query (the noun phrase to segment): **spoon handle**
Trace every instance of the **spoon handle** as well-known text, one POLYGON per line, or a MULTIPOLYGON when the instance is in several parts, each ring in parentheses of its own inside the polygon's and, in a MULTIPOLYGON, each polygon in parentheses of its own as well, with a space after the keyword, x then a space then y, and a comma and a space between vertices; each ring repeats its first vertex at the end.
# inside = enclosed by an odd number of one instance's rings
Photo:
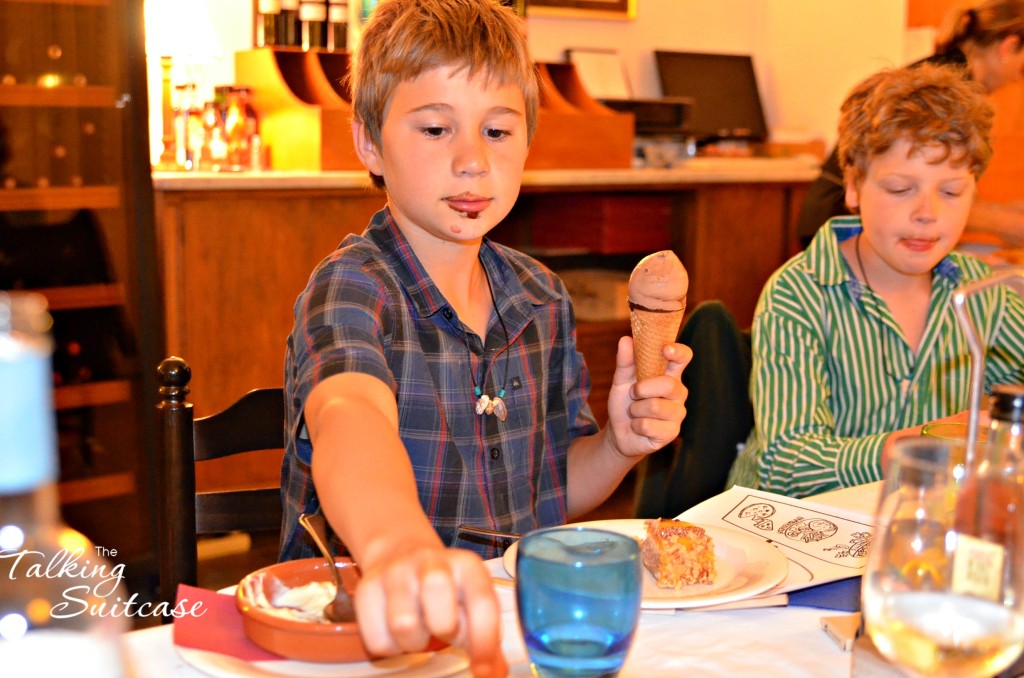
POLYGON ((299 518, 300 524, 305 528, 312 538, 323 556, 333 561, 328 544, 326 520, 322 514, 302 514, 299 518))
POLYGON ((324 611, 327 618, 333 621, 355 621, 355 615, 354 604, 343 584, 340 572, 336 566, 334 558, 328 547, 327 526, 325 518, 322 514, 302 514, 299 518, 300 524, 308 531, 324 557, 329 563, 336 586, 336 595, 334 600, 326 606, 324 611))

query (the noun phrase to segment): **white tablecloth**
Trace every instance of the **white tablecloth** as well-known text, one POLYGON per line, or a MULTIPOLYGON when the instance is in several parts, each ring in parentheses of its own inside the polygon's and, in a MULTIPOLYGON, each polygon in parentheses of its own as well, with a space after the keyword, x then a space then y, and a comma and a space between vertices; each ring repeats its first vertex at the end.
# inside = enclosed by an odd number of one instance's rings
MULTIPOLYGON (((653 676, 728 677, 758 676, 764 678, 847 678, 851 672, 851 654, 840 649, 820 628, 821 617, 843 613, 813 608, 790 606, 741 610, 654 612, 643 612, 634 644, 621 675, 625 678, 649 678, 653 676)), ((202 678, 205 674, 187 664, 173 649, 171 625, 127 633, 123 642, 131 675, 140 678, 202 678)), ((515 613, 514 594, 510 588, 500 585, 497 589, 503 608, 504 648, 513 676, 530 676, 530 672, 515 613)), ((871 512, 877 497, 878 487, 874 484, 814 497, 815 502, 871 512)), ((487 563, 497 577, 505 574, 499 559, 487 563)))

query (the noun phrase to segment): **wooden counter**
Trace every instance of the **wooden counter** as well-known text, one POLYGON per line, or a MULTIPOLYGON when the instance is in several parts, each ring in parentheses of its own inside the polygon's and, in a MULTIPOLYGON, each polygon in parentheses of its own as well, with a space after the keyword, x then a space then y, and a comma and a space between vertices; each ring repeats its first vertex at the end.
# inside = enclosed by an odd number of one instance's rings
MULTIPOLYGON (((361 232, 385 199, 362 172, 269 172, 244 174, 154 173, 168 352, 184 357, 193 368, 192 395, 199 416, 222 408, 252 387, 282 385, 285 342, 292 325, 292 306, 313 268, 349 234, 361 232)), ((520 197, 511 215, 491 235, 498 241, 525 249, 554 266, 568 260, 574 265, 628 267, 655 249, 674 248, 690 273, 689 308, 706 299, 723 299, 744 326, 749 324, 762 284, 797 248, 792 225, 806 187, 817 175, 817 167, 803 160, 699 159, 675 169, 595 170, 547 170, 526 172, 520 197)), ((591 404, 603 420, 617 337, 628 331, 628 321, 579 323, 579 342, 591 368, 594 387, 591 404)))

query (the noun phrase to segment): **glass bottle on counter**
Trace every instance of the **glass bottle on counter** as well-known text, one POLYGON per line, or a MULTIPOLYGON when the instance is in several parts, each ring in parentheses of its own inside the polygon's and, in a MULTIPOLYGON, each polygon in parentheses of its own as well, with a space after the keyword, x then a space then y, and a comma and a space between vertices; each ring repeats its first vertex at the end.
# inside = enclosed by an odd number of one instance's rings
POLYGON ((196 86, 193 82, 175 86, 175 93, 173 105, 177 162, 179 167, 188 170, 198 169, 204 135, 201 115, 202 111, 197 93, 196 86))
POLYGON ((332 52, 345 50, 347 46, 347 38, 349 10, 348 0, 328 0, 326 44, 326 49, 332 52))
POLYGON ((203 142, 200 154, 200 168, 206 170, 215 170, 226 161, 227 151, 226 142, 224 138, 224 130, 222 113, 215 100, 210 98, 204 105, 202 114, 203 142))
POLYGON ((92 544, 86 537, 66 526, 61 520, 56 485, 59 465, 52 389, 50 321, 45 298, 38 294, 0 292, 0 432, 0 556, 0 665, 4 675, 21 676, 36 675, 117 678, 125 674, 118 644, 120 634, 128 629, 128 615, 114 611, 124 601, 123 565, 113 565, 107 558, 117 553, 92 544))
POLYGON ((281 10, 281 0, 258 0, 257 7, 257 14, 255 18, 255 36, 254 41, 256 47, 266 47, 276 45, 279 37, 279 25, 281 10))
POLYGON ((280 0, 280 13, 278 21, 277 45, 287 47, 298 47, 301 43, 298 14, 299 10, 299 0, 280 0))
POLYGON ((251 101, 252 88, 244 86, 230 86, 226 93, 226 104, 224 116, 224 133, 227 146, 227 169, 236 170, 250 169, 252 165, 252 157, 250 145, 253 137, 259 133, 258 118, 251 101))
POLYGON ((301 46, 304 51, 323 48, 325 44, 324 38, 326 30, 327 14, 327 0, 300 0, 299 9, 299 16, 301 32, 301 46))

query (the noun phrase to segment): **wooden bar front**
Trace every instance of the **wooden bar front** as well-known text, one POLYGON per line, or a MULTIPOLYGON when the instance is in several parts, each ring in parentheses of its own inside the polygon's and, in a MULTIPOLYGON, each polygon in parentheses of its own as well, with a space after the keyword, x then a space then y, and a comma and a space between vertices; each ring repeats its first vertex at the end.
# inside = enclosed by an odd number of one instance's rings
MULTIPOLYGON (((184 357, 193 368, 192 395, 197 417, 221 409, 251 388, 283 385, 285 342, 292 326, 292 308, 312 269, 350 233, 360 233, 386 199, 361 172, 294 173, 232 175, 158 174, 154 177, 168 352, 184 357)), ((690 273, 689 308, 709 299, 723 299, 743 326, 749 325, 760 289, 771 273, 796 251, 792 219, 817 168, 793 161, 725 161, 721 163, 695 162, 692 168, 664 170, 541 170, 527 172, 518 204, 509 218, 492 233, 495 240, 531 251, 543 260, 569 253, 597 267, 608 261, 631 265, 655 249, 674 248, 690 273)), ((587 358, 593 384, 591 405, 603 421, 617 338, 628 332, 628 321, 579 322, 579 347, 587 358)), ((277 483, 278 453, 254 462, 254 475, 277 483)), ((215 471, 198 473, 200 487, 223 486, 215 471)))

